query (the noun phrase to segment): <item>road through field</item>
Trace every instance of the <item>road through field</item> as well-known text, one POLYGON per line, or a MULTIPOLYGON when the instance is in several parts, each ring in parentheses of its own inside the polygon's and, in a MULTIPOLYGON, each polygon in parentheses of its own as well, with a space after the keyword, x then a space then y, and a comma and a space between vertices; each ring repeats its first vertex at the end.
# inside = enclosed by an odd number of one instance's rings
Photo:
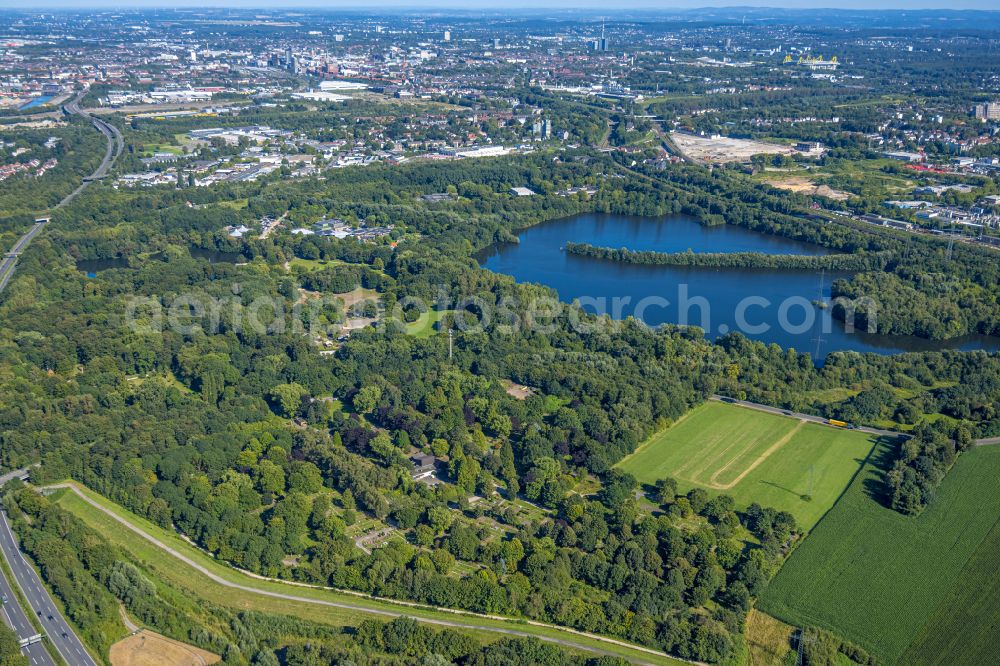
MULTIPOLYGON (((360 602, 336 601, 279 592, 252 585, 235 582, 220 575, 154 536, 124 517, 95 500, 73 483, 61 483, 46 487, 49 489, 68 489, 89 505, 177 560, 197 571, 219 585, 243 592, 301 603, 333 607, 392 618, 404 616, 412 617, 420 622, 458 629, 469 629, 522 637, 531 637, 572 649, 601 655, 621 657, 633 663, 648 666, 686 661, 645 647, 606 637, 539 622, 469 612, 446 608, 429 607, 438 612, 451 613, 470 620, 450 620, 424 617, 407 612, 404 608, 427 609, 425 605, 357 594, 360 602), (518 623, 580 637, 655 657, 655 662, 625 653, 621 650, 604 649, 570 638, 559 638, 528 631, 495 626, 475 622, 476 617, 485 620, 518 623), (403 607, 398 610, 376 608, 362 603, 361 599, 403 607)), ((329 588, 268 578, 234 568, 233 571, 252 579, 311 589, 338 592, 329 588)))
MULTIPOLYGON (((805 421, 821 424, 826 424, 827 419, 814 415, 795 412, 753 402, 717 395, 711 395, 710 400, 729 403, 773 414, 793 417, 805 421)), ((853 429, 864 433, 893 438, 910 438, 908 434, 895 431, 881 429, 864 426, 858 426, 853 429)))

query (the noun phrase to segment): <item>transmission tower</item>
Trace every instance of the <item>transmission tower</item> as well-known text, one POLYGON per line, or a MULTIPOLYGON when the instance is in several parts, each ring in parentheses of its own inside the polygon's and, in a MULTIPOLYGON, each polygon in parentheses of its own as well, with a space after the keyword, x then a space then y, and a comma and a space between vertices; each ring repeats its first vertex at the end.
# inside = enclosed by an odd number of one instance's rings
MULTIPOLYGON (((822 312, 817 319, 817 324, 819 325, 819 329, 816 334, 816 337, 812 339, 816 344, 816 349, 814 359, 818 359, 820 356, 820 351, 822 343, 826 341, 822 336, 822 312)), ((817 303, 824 303, 825 269, 824 268, 821 272, 817 298, 817 303)))

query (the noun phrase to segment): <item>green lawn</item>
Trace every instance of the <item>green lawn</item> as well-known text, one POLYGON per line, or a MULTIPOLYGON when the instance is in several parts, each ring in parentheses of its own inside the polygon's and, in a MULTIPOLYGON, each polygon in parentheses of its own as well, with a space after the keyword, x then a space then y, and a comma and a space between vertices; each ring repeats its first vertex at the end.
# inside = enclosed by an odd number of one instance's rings
POLYGON ((151 156, 155 153, 169 153, 175 155, 183 155, 183 147, 181 146, 169 144, 147 144, 144 146, 145 152, 145 156, 151 156))
POLYGON ((415 321, 406 325, 406 333, 419 338, 425 338, 430 337, 438 332, 435 325, 442 320, 445 316, 456 311, 453 310, 437 310, 431 309, 424 313, 415 321))
POLYGON ((319 260, 307 259, 299 257, 294 257, 289 263, 289 268, 293 270, 297 268, 306 272, 310 272, 339 265, 345 265, 346 262, 334 259, 330 260, 319 260))
POLYGON ((659 478, 674 477, 683 491, 700 486, 711 493, 730 494, 741 507, 756 502, 792 513, 801 527, 810 530, 837 499, 872 449, 874 442, 866 435, 719 402, 708 402, 694 409, 673 426, 654 435, 633 454, 619 463, 619 468, 634 475, 642 483, 653 483, 659 478))
POLYGON ((892 461, 892 449, 880 444, 875 454, 835 506, 789 559, 759 600, 759 608, 789 623, 817 625, 859 644, 887 663, 970 664, 992 663, 1000 637, 1000 577, 996 574, 1000 544, 1000 493, 995 489, 1000 473, 1000 447, 983 447, 964 453, 942 483, 935 501, 918 517, 906 517, 884 506, 877 498, 882 488, 882 472, 892 461))
MULTIPOLYGON (((189 558, 216 576, 261 591, 287 594, 313 601, 288 600, 253 592, 238 590, 220 584, 124 526, 71 492, 59 493, 58 502, 111 542, 131 554, 155 577, 171 586, 223 606, 292 616, 338 626, 352 626, 378 612, 403 613, 418 620, 454 623, 458 629, 469 633, 482 642, 489 642, 505 636, 492 629, 504 629, 542 637, 558 638, 582 646, 587 646, 628 658, 666 666, 682 666, 683 662, 555 628, 532 625, 517 619, 496 620, 416 606, 405 606, 332 590, 276 581, 252 578, 217 561, 172 532, 163 529, 131 513, 96 493, 83 489, 87 496, 157 539, 165 545, 189 558), (363 610, 339 608, 324 603, 348 603, 369 609, 368 614, 363 610)), ((391 619, 383 614, 373 616, 385 620, 391 619)))

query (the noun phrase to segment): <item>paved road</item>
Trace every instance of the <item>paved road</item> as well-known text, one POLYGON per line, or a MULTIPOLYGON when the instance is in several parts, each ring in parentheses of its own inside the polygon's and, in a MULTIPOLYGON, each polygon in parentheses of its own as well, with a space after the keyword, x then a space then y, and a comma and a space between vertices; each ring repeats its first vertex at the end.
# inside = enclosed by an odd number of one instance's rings
MULTIPOLYGON (((738 405, 770 413, 794 417, 799 419, 822 424, 826 420, 818 416, 794 412, 760 404, 717 395, 713 395, 709 399, 738 405)), ((910 438, 909 434, 895 431, 885 430, 863 426, 857 426, 855 430, 875 435, 896 438, 910 438)), ((984 438, 973 440, 976 446, 1000 445, 1000 436, 996 437, 984 438)))
MULTIPOLYGON (((222 577, 163 542, 88 496, 71 483, 60 483, 48 488, 68 488, 90 505, 168 554, 222 586, 244 592, 307 604, 322 605, 389 617, 407 616, 407 612, 373 608, 364 605, 305 597, 258 588, 251 585, 234 582, 222 577)), ((539 635, 528 632, 474 623, 476 617, 494 620, 511 621, 506 617, 485 615, 443 608, 437 610, 469 617, 470 621, 459 622, 408 615, 421 622, 460 629, 471 629, 516 636, 533 637, 569 648, 597 654, 623 656, 615 652, 572 640, 539 635)), ((576 634, 609 644, 621 646, 660 657, 667 656, 658 651, 622 641, 528 620, 525 624, 556 629, 571 635, 576 634)), ((387 599, 376 599, 383 602, 418 608, 428 608, 424 605, 387 599)), ((643 666, 652 666, 651 663, 636 657, 622 657, 631 662, 643 666)), ((240 570, 235 570, 249 577, 269 581, 274 580, 240 570)), ((313 588, 319 587, 300 583, 277 581, 285 584, 313 588)), ((675 660, 686 661, 672 656, 675 660)))
MULTIPOLYGON (((38 633, 32 624, 25 611, 18 602, 17 596, 5 574, 0 570, 0 592, 6 599, 1 609, 4 622, 13 629, 19 639, 28 638, 38 633)), ((35 643, 21 649, 22 654, 29 658, 30 663, 36 666, 56 666, 56 662, 42 643, 35 643)))
POLYGON ((31 466, 19 469, 0 475, 0 487, 15 478, 20 478, 25 481, 28 477, 32 467, 39 467, 38 463, 31 466))
POLYGON ((32 239, 41 231, 46 222, 37 222, 32 227, 25 235, 21 237, 8 253, 6 253, 0 265, 0 292, 2 292, 13 273, 19 255, 32 239))
MULTIPOLYGON (((56 605, 41 581, 34 568, 30 566, 20 551, 16 538, 11 529, 5 512, 0 509, 0 548, 13 573, 14 580, 26 598, 31 611, 35 612, 46 636, 66 663, 72 666, 97 666, 56 605)), ((35 663, 54 663, 49 656, 47 662, 39 661, 35 663)))
MULTIPOLYGON (((58 203, 52 210, 57 210, 67 205, 74 199, 94 180, 103 178, 123 150, 124 146, 122 134, 118 128, 102 120, 93 117, 79 106, 80 101, 88 90, 84 89, 62 107, 64 112, 71 115, 79 115, 91 120, 92 124, 109 140, 104 159, 91 175, 84 178, 80 185, 58 203)), ((19 256, 35 236, 39 234, 47 223, 47 218, 40 218, 44 221, 37 222, 5 255, 0 264, 0 292, 2 292, 14 273, 19 256)))
MULTIPOLYGON (((717 395, 710 396, 711 400, 724 402, 778 415, 788 416, 815 423, 824 424, 826 419, 822 417, 808 414, 800 413, 751 402, 717 395)), ((909 438, 909 435, 901 432, 880 429, 863 426, 857 426, 854 430, 874 435, 893 438, 909 438)))

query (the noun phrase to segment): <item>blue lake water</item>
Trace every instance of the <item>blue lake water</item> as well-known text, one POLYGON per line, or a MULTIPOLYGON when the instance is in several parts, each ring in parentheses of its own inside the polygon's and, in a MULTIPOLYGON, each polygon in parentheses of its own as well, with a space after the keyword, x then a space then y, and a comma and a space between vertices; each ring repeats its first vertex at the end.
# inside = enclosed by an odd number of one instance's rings
POLYGON ((813 301, 829 299, 832 281, 850 274, 799 270, 657 266, 627 264, 567 254, 562 248, 568 242, 589 243, 596 246, 667 252, 724 252, 753 251, 778 254, 829 254, 826 248, 729 225, 706 227, 686 215, 652 218, 596 214, 584 214, 536 225, 519 233, 520 243, 491 247, 476 257, 486 269, 513 276, 517 281, 543 284, 556 290, 566 303, 578 299, 586 310, 622 318, 633 315, 653 326, 666 323, 702 326, 710 340, 730 331, 740 331, 749 338, 809 352, 820 359, 830 352, 848 350, 886 354, 950 348, 1000 350, 1000 337, 968 336, 941 342, 906 336, 888 336, 846 331, 843 323, 832 319, 831 311, 814 306, 813 301))
POLYGON ((25 110, 29 109, 46 104, 54 97, 51 96, 39 96, 31 101, 19 107, 19 110, 25 110))

